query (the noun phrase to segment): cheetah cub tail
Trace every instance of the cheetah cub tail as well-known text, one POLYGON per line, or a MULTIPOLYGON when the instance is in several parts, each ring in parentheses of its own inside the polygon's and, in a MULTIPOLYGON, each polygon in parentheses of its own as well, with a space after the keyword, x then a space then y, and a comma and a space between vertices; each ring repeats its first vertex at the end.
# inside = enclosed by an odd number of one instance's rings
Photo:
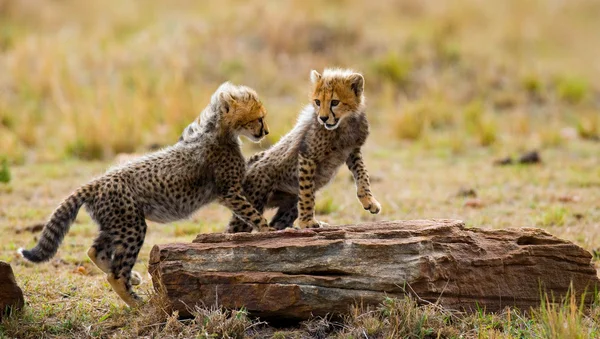
POLYGON ((44 227, 36 246, 29 250, 20 247, 17 252, 23 257, 29 261, 37 263, 47 261, 55 255, 64 237, 75 219, 80 208, 91 196, 93 186, 87 185, 80 188, 62 202, 52 215, 44 227))

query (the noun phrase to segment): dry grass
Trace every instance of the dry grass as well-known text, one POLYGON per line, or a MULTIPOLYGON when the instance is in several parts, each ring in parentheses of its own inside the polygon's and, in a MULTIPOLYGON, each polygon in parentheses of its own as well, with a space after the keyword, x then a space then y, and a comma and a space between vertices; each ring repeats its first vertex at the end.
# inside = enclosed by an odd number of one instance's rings
MULTIPOLYGON (((355 197, 355 190, 350 183, 350 174, 345 168, 318 197, 323 205, 321 219, 331 224, 390 219, 453 218, 464 219, 469 226, 500 228, 537 225, 560 237, 566 238, 591 251, 597 248, 600 241, 600 214, 596 205, 600 198, 600 164, 595 143, 578 140, 542 152, 543 165, 498 167, 491 164, 499 155, 492 149, 467 150, 459 156, 434 148, 427 150, 420 147, 395 144, 384 147, 371 140, 365 152, 366 161, 373 178, 373 190, 383 205, 382 216, 373 216, 364 211, 355 197), (481 208, 472 208, 466 203, 470 198, 456 195, 463 188, 473 188, 482 204, 481 208)), ((13 181, 0 187, 0 229, 8 240, 0 244, 0 260, 11 262, 19 282, 25 291, 28 307, 21 315, 0 325, 0 332, 10 337, 35 338, 43 334, 48 337, 148 335, 153 332, 167 337, 180 326, 191 334, 198 328, 189 322, 176 323, 171 313, 158 302, 149 302, 140 312, 127 310, 106 282, 103 274, 91 264, 85 253, 97 231, 86 213, 82 211, 55 259, 50 264, 35 265, 24 262, 14 254, 19 246, 34 244, 35 234, 27 232, 16 233, 17 229, 44 221, 64 196, 82 183, 103 172, 110 164, 102 162, 69 161, 63 164, 44 164, 11 167, 13 181), (170 318, 170 327, 164 327, 170 318)), ((135 269, 146 275, 149 252, 153 244, 180 241, 191 241, 197 233, 223 231, 230 214, 225 208, 213 204, 195 214, 192 219, 165 225, 151 224, 135 269)), ((483 313, 478 320, 481 324, 463 328, 452 323, 432 326, 434 333, 473 333, 473 326, 482 326, 491 334, 483 337, 504 337, 511 325, 504 315, 494 316, 483 313)), ((388 333, 375 320, 358 312, 358 320, 339 325, 330 325, 330 337, 362 328, 369 333, 388 333)), ((276 337, 300 337, 309 330, 302 327, 291 330, 274 330, 260 326, 249 329, 249 338, 259 329, 276 337)), ((519 327, 526 337, 535 337, 533 330, 520 323, 519 327)), ((147 280, 141 290, 148 299, 152 288, 147 280)), ((538 321, 524 315, 519 315, 524 323, 538 321)), ((592 330, 588 322, 583 322, 584 329, 592 330)))
MULTIPOLYGON (((442 5, 409 0, 399 2, 380 0, 374 3, 350 0, 319 5, 314 1, 292 2, 241 3, 231 0, 219 4, 167 3, 158 1, 106 2, 56 2, 1 0, 0 20, 0 117, 0 156, 6 156, 14 163, 63 159, 68 156, 89 159, 111 158, 114 154, 172 143, 185 125, 197 115, 213 90, 224 79, 255 86, 273 112, 274 139, 287 130, 306 95, 309 69, 335 65, 353 67, 365 73, 373 120, 380 126, 394 125, 389 134, 410 139, 432 138, 441 130, 450 129, 452 134, 467 134, 466 144, 494 146, 519 118, 525 124, 541 126, 551 117, 562 127, 578 128, 582 137, 597 135, 597 122, 573 118, 581 110, 597 111, 598 46, 589 43, 598 22, 588 15, 600 11, 600 5, 591 2, 551 4, 535 1, 527 5, 515 0, 500 5, 463 0, 442 5), (479 121, 468 122, 466 105, 478 101, 485 109, 479 121), (524 26, 527 21, 536 27, 524 26)), ((530 143, 540 130, 523 136, 530 143)))
MULTIPOLYGON (((501 314, 480 313, 459 318, 445 310, 415 304, 414 300, 388 300, 377 309, 357 309, 342 323, 318 318, 292 329, 275 329, 250 321, 244 312, 230 312, 217 308, 195 309, 195 319, 179 322, 147 283, 141 289, 151 300, 139 310, 127 310, 84 254, 97 229, 82 211, 54 261, 38 266, 23 262, 14 254, 17 247, 33 245, 36 234, 16 230, 44 221, 60 201, 75 188, 106 170, 116 153, 145 150, 174 142, 185 126, 194 119, 220 82, 228 80, 256 87, 270 113, 271 135, 259 148, 269 146, 293 126, 296 114, 306 101, 309 69, 330 66, 352 67, 364 73, 372 134, 364 150, 375 193, 383 206, 383 215, 371 216, 361 208, 345 168, 318 197, 319 218, 331 224, 390 219, 463 218, 469 226, 498 228, 536 225, 592 251, 600 245, 600 180, 598 92, 600 46, 597 42, 599 3, 591 1, 520 1, 486 2, 467 0, 440 3, 413 0, 257 2, 224 1, 214 2, 0 0, 0 231, 5 237, 0 246, 0 260, 11 262, 29 305, 21 314, 0 323, 0 337, 254 337, 293 338, 310 337, 464 337, 469 338, 598 337, 599 308, 584 308, 571 298, 560 304, 547 303, 527 315, 511 309, 501 314), (539 148, 543 161, 542 165, 494 167, 493 160, 539 148), (456 193, 465 188, 477 191, 478 208, 456 193)), ((145 273, 151 244, 192 240, 197 233, 222 231, 230 215, 226 209, 213 204, 186 220, 166 225, 152 224, 135 269, 145 273)), ((248 155, 258 148, 246 145, 248 155)))

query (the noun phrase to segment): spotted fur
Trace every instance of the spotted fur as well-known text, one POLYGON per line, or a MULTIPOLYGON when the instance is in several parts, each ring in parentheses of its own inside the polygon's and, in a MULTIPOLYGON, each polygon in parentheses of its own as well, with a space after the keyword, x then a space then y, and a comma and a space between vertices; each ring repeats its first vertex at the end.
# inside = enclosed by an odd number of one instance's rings
MULTIPOLYGON (((324 223, 316 220, 314 214, 315 192, 327 184, 333 177, 341 165, 345 163, 353 174, 357 188, 357 196, 364 209, 374 214, 379 213, 382 207, 371 192, 369 177, 361 153, 361 147, 365 142, 369 133, 369 126, 365 112, 364 97, 364 79, 362 75, 349 70, 326 69, 321 76, 317 71, 312 71, 311 76, 313 87, 311 94, 311 103, 302 111, 295 127, 275 145, 267 150, 251 157, 248 162, 248 169, 244 183, 244 194, 261 214, 265 208, 279 208, 270 223, 273 228, 280 229, 292 226, 295 220, 299 218, 299 228, 321 227, 324 223)), ((240 219, 234 216, 228 225, 228 232, 246 232, 250 230, 240 219)))
POLYGON ((32 250, 21 250, 21 254, 28 260, 34 262, 45 262, 55 255, 59 246, 76 216, 80 207, 85 204, 88 213, 99 226, 100 232, 88 252, 90 259, 107 275, 110 285, 128 305, 133 306, 140 300, 130 286, 139 282, 140 276, 132 270, 146 234, 146 219, 162 223, 173 221, 188 217, 201 207, 215 200, 228 207, 251 229, 257 231, 268 230, 267 220, 243 197, 242 184, 246 167, 239 143, 239 135, 246 135, 256 141, 268 134, 268 126, 264 120, 266 113, 255 92, 249 88, 225 83, 219 87, 202 113, 200 121, 194 125, 193 130, 185 130, 186 139, 177 144, 110 170, 104 175, 81 187, 62 202, 43 229, 37 245, 32 250))

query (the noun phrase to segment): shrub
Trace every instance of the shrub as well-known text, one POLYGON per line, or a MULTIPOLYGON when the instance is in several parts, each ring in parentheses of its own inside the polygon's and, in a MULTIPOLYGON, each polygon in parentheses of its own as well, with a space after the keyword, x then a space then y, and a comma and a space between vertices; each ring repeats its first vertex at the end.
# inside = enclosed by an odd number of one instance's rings
POLYGON ((490 146, 496 142, 498 134, 497 124, 494 118, 490 115, 481 121, 478 129, 476 134, 478 143, 482 146, 490 146))
POLYGON ((8 160, 5 158, 0 158, 0 183, 9 183, 11 179, 11 175, 8 163, 8 160))
POLYGON ((394 53, 391 53, 374 62, 372 66, 375 74, 383 79, 387 80, 399 86, 404 86, 408 83, 413 66, 411 60, 402 57, 394 53))
POLYGON ((397 137, 401 139, 412 140, 417 140, 421 138, 426 130, 431 129, 440 130, 455 125, 455 113, 452 106, 440 98, 433 98, 426 98, 422 100, 408 104, 394 121, 394 131, 397 137))
POLYGON ((412 140, 418 140, 422 135, 426 125, 426 121, 422 106, 410 106, 405 109, 394 121, 394 132, 397 137, 401 139, 412 140))
POLYGON ((475 100, 468 104, 463 113, 463 120, 466 131, 475 136, 478 143, 482 146, 490 146, 497 140, 498 130, 497 123, 491 113, 486 113, 483 103, 479 100, 475 100))
POLYGON ((584 79, 577 77, 567 77, 559 79, 557 86, 557 91, 558 97, 562 100, 572 104, 576 104, 584 100, 588 94, 589 90, 589 86, 588 82, 584 79))
POLYGON ((317 200, 315 206, 315 213, 321 215, 327 215, 338 210, 339 206, 336 205, 334 199, 330 196, 326 196, 328 197, 322 197, 318 199, 317 200))
POLYGON ((70 156, 86 160, 98 160, 104 158, 104 150, 103 143, 98 139, 89 137, 91 138, 79 138, 74 141, 66 146, 66 153, 70 156))
POLYGON ((596 140, 600 138, 600 112, 593 112, 589 114, 583 114, 578 117, 576 126, 577 132, 580 137, 584 139, 596 140))
POLYGON ((543 89, 543 84, 540 78, 534 74, 530 74, 525 76, 521 79, 521 84, 524 90, 531 95, 540 95, 543 89))

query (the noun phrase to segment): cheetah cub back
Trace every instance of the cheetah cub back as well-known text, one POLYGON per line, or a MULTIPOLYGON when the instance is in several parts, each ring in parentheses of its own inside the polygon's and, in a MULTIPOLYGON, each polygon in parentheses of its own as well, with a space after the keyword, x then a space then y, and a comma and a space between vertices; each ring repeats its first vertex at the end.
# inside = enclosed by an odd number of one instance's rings
POLYGON ((140 284, 140 276, 132 270, 146 234, 146 219, 164 223, 188 217, 199 208, 213 201, 217 201, 229 208, 251 229, 257 231, 268 230, 267 222, 242 194, 242 184, 245 173, 245 161, 240 149, 239 136, 243 135, 257 142, 268 133, 268 127, 265 120, 266 112, 255 91, 247 87, 223 83, 213 95, 209 104, 201 114, 201 118, 192 131, 186 134, 186 139, 162 150, 110 170, 104 175, 81 187, 63 201, 52 215, 43 230, 36 246, 30 250, 19 250, 23 257, 32 262, 44 262, 53 257, 75 218, 81 206, 85 205, 88 212, 99 227, 100 233, 87 253, 90 259, 105 273, 112 288, 130 306, 136 305, 141 298, 132 290, 132 284, 140 284))
MULTIPOLYGON (((265 208, 278 208, 270 224, 273 228, 280 229, 292 226, 295 220, 299 218, 299 226, 303 228, 322 227, 324 223, 316 220, 314 214, 315 192, 327 184, 333 177, 341 165, 345 163, 352 173, 356 183, 357 197, 364 209, 374 214, 379 213, 382 207, 372 194, 367 170, 362 157, 361 148, 369 135, 369 126, 365 109, 364 88, 364 76, 351 70, 325 69, 323 75, 313 70, 310 77, 312 84, 310 99, 311 103, 302 111, 294 128, 274 146, 250 159, 243 191, 261 214, 265 208)), ((242 232, 251 230, 235 215, 228 226, 228 232, 242 232)))

